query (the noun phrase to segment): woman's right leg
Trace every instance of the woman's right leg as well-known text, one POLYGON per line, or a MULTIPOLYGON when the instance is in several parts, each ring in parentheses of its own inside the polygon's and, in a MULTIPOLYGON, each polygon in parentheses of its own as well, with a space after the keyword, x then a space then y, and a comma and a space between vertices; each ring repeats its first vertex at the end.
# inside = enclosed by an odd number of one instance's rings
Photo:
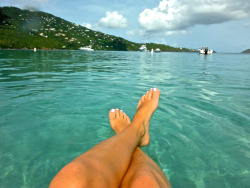
MULTIPOLYGON (((171 186, 167 178, 158 165, 149 157, 138 147, 137 147, 134 152, 130 165, 124 177, 120 187, 126 187, 124 188, 133 187, 138 188, 143 187, 141 188, 151 187, 149 188, 156 187, 161 187, 159 188, 167 187, 171 187, 171 186)), ((126 116, 126 114, 121 111, 120 112, 118 109, 114 112, 110 112, 109 114, 110 124, 112 128, 116 133, 117 134, 121 133, 126 127, 130 126, 130 120, 128 116, 126 116)), ((140 102, 139 105, 137 106, 140 106, 140 102)))
POLYGON ((129 166, 134 152, 137 146, 146 146, 149 142, 149 123, 151 116, 156 109, 158 104, 160 93, 158 89, 153 90, 151 89, 139 102, 140 106, 137 110, 132 123, 119 134, 112 137, 98 144, 85 153, 82 154, 67 165, 55 176, 50 185, 50 187, 98 187, 119 187, 129 166))
POLYGON ((157 164, 148 156, 138 147, 137 147, 133 155, 132 160, 130 164, 130 166, 122 182, 120 187, 123 188, 131 187, 140 188, 158 188, 164 188, 162 187, 170 188, 171 186, 167 178, 163 172, 157 164))

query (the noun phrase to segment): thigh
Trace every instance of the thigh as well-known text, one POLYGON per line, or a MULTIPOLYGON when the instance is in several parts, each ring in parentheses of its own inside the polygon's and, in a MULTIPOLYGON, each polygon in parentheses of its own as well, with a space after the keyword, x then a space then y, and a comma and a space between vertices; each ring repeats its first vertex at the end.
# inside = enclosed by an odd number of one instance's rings
POLYGON ((163 172, 157 164, 149 157, 139 148, 137 148, 134 153, 129 167, 122 181, 121 186, 122 187, 138 187, 136 188, 144 187, 142 188, 151 187, 155 188, 160 187, 160 188, 167 187, 171 187, 169 182, 167 178, 163 172))

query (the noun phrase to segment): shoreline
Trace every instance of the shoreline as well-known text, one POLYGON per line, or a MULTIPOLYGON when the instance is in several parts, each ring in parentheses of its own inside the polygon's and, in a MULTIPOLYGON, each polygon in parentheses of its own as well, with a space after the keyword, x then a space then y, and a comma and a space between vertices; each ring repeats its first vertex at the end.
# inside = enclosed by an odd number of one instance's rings
MULTIPOLYGON (((83 51, 78 49, 73 50, 75 49, 36 49, 36 51, 83 51)), ((146 53, 144 52, 136 51, 128 50, 124 51, 120 50, 95 50, 91 52, 99 51, 112 52, 135 52, 146 53)), ((34 49, 30 49, 22 48, 21 49, 15 48, 17 49, 13 48, 0 48, 0 50, 21 50, 34 51, 34 49)), ((185 52, 192 53, 200 53, 197 51, 162 51, 159 53, 166 52, 176 52, 187 53, 185 52)), ((149 50, 148 53, 151 53, 149 50)), ((83 52, 85 52, 84 50, 83 52)))

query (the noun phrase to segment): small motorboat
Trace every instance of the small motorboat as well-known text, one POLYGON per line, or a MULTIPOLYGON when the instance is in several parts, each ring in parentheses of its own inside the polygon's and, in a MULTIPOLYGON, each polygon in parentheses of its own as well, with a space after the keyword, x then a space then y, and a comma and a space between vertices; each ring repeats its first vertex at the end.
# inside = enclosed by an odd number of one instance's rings
POLYGON ((208 49, 208 47, 202 47, 202 49, 200 49, 200 54, 206 54, 204 55, 211 54, 213 53, 213 50, 212 49, 208 49))
POLYGON ((84 46, 86 47, 81 47, 78 49, 85 51, 94 51, 94 49, 92 49, 92 46, 84 46))
POLYGON ((146 47, 146 45, 142 45, 139 49, 140 52, 147 52, 148 51, 146 47))
POLYGON ((156 48, 155 53, 158 53, 162 51, 158 48, 156 48))

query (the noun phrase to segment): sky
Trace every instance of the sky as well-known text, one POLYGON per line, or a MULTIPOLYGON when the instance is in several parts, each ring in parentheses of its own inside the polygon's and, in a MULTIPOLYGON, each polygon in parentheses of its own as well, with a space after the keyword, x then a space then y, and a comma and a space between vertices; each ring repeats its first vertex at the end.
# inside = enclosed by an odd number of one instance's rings
POLYGON ((49 13, 69 21, 89 28, 94 30, 124 38, 133 42, 144 43, 152 42, 169 45, 176 47, 184 47, 192 49, 197 49, 206 46, 218 52, 238 53, 242 51, 250 48, 250 0, 128 0, 124 1, 118 0, 0 0, 0 7, 7 6, 14 6, 23 9, 33 9, 49 13))

